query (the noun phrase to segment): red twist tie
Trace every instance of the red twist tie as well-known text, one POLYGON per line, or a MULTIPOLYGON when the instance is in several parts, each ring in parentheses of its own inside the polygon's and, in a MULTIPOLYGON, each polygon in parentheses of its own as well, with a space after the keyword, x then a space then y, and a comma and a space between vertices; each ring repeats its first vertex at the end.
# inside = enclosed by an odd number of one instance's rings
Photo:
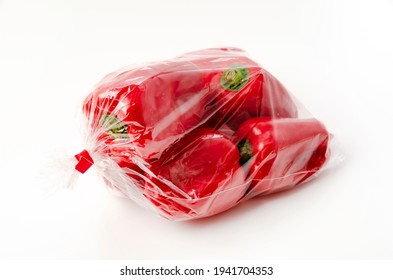
POLYGON ((81 173, 84 174, 94 163, 93 159, 92 159, 87 150, 83 150, 82 152, 74 156, 78 160, 78 162, 75 166, 75 169, 81 173))

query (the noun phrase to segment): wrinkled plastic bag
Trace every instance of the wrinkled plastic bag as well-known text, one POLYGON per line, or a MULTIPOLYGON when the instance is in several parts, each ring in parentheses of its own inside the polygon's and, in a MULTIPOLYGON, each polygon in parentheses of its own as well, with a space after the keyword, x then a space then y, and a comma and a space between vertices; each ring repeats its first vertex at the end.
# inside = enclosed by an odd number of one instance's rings
POLYGON ((317 176, 326 166, 331 157, 331 136, 322 123, 311 116, 291 95, 277 79, 239 49, 231 48, 218 48, 191 52, 172 59, 122 69, 105 76, 83 102, 85 150, 75 156, 75 172, 83 173, 93 165, 109 189, 123 195, 171 220, 187 220, 210 216, 224 211, 250 198, 290 189, 317 176))

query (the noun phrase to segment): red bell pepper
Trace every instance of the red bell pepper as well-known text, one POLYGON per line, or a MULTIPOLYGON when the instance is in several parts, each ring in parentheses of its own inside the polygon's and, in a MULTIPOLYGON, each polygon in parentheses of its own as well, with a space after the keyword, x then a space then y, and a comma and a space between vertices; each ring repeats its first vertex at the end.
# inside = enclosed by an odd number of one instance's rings
POLYGON ((202 90, 203 83, 200 71, 192 64, 186 61, 168 61, 137 68, 117 74, 111 74, 104 79, 93 93, 89 95, 84 104, 84 112, 92 122, 93 127, 100 130, 105 123, 107 130, 104 136, 108 145, 118 139, 125 139, 132 149, 127 151, 148 160, 159 157, 160 153, 184 133, 198 125, 204 114, 204 108, 207 101, 207 92, 202 90))
POLYGON ((271 193, 288 189, 299 184, 321 169, 325 162, 328 156, 328 145, 329 135, 323 124, 314 119, 306 119, 304 120, 296 119, 253 118, 243 123, 234 136, 234 140, 238 145, 243 166, 248 172, 248 177, 251 182, 248 195, 252 196, 262 194, 271 193))
POLYGON ((186 135, 164 152, 159 160, 151 165, 150 169, 154 174, 150 182, 146 182, 145 196, 155 204, 161 211, 163 215, 175 219, 187 219, 193 217, 201 217, 213 215, 234 206, 244 194, 247 187, 244 182, 245 176, 243 171, 239 164, 239 153, 235 144, 229 139, 211 128, 200 128, 186 135))
POLYGON ((292 118, 297 117, 297 108, 285 87, 273 76, 254 61, 245 56, 245 52, 239 49, 231 48, 223 48, 221 49, 208 49, 194 52, 184 55, 185 58, 189 57, 194 64, 201 70, 204 76, 205 88, 209 88, 214 96, 213 102, 209 104, 213 108, 208 112, 214 116, 209 120, 209 125, 218 129, 225 123, 235 131, 241 124, 248 119, 255 117, 267 116, 292 118))

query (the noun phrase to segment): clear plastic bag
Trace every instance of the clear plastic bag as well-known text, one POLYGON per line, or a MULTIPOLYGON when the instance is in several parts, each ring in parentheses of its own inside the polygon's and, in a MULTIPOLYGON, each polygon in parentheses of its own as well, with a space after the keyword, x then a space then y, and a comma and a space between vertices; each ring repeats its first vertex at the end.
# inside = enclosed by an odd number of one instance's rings
POLYGON ((191 52, 170 60, 145 64, 140 66, 122 69, 106 76, 85 99, 84 104, 86 150, 75 156, 77 161, 76 170, 83 174, 93 164, 108 187, 171 220, 187 220, 210 216, 226 210, 254 196, 268 194, 292 188, 316 176, 323 169, 330 158, 330 148, 331 136, 322 123, 315 119, 299 105, 281 83, 258 64, 249 58, 243 50, 232 48, 218 48, 191 52))

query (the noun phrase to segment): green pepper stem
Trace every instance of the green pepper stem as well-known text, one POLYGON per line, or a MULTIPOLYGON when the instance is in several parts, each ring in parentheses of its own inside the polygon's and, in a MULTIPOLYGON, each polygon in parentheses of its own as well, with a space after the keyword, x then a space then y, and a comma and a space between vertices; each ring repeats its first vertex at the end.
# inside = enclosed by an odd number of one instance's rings
POLYGON ((105 114, 102 118, 101 121, 101 125, 107 127, 107 132, 111 138, 128 138, 128 126, 121 121, 115 116, 109 114, 105 114))
POLYGON ((253 155, 252 153, 252 149, 251 145, 248 140, 247 140, 243 139, 245 140, 240 141, 237 145, 240 155, 240 157, 239 164, 242 165, 246 163, 253 155))
POLYGON ((232 66, 223 72, 221 79, 221 84, 225 89, 236 92, 243 88, 249 80, 250 73, 246 66, 240 65, 232 65, 232 66))

